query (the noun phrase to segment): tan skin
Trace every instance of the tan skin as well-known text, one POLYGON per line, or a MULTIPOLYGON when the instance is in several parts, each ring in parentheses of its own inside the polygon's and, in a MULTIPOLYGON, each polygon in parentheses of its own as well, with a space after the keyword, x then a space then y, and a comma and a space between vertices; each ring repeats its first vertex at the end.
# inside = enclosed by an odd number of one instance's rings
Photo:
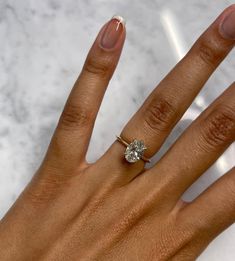
MULTIPOLYGON (((235 139, 235 84, 233 84, 199 116, 160 160, 150 168, 146 170, 144 160, 131 164, 124 160, 124 146, 116 140, 100 159, 93 163, 86 162, 86 154, 95 119, 106 88, 117 64, 125 38, 125 31, 124 27, 115 47, 107 50, 99 45, 101 36, 107 25, 106 23, 99 33, 88 55, 82 71, 77 80, 68 99, 42 164, 31 181, 0 223, 0 261, 57 260, 172 260, 195 260, 198 256, 216 236, 235 221, 235 169, 233 168, 192 202, 183 202, 180 197, 192 183, 205 172, 235 139)), ((179 120, 209 77, 233 47, 235 41, 224 37, 219 30, 220 23, 228 13, 235 9, 234 5, 226 9, 200 37, 187 54, 159 84, 123 129, 121 134, 128 142, 134 138, 143 139, 148 148, 145 153, 145 157, 152 157, 159 149, 173 127, 179 120)))

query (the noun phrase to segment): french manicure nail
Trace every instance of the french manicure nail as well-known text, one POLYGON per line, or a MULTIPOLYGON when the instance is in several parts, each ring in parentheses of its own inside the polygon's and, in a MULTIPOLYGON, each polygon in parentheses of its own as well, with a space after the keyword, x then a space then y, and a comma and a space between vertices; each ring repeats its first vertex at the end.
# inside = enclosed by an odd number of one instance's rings
POLYGON ((103 48, 108 49, 114 48, 119 39, 123 32, 125 24, 125 21, 123 17, 116 15, 112 17, 112 18, 108 23, 105 29, 101 38, 101 42, 100 43, 103 48))
POLYGON ((220 26, 220 30, 219 30, 222 36, 227 39, 235 40, 235 10, 228 14, 228 15, 222 22, 222 24, 220 26))

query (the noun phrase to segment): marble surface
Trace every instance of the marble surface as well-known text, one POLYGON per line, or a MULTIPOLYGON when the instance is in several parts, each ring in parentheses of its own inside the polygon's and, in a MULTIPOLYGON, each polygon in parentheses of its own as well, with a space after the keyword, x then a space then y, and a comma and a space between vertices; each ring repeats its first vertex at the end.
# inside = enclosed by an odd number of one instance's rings
MULTIPOLYGON (((108 0, 66 0, 22 1, 0 0, 0 7, 0 161, 0 218, 4 215, 28 182, 41 162, 66 99, 77 76, 82 66, 88 50, 100 27, 114 14, 123 15, 127 21, 127 38, 120 63, 107 91, 98 116, 88 153, 88 160, 92 161, 100 157, 113 141, 114 135, 119 133, 123 126, 144 100, 153 88, 184 54, 200 34, 224 8, 234 2, 223 0, 218 1, 210 0, 171 0, 167 1, 161 0, 148 1, 108 0)), ((201 93, 167 141, 161 152, 162 154, 182 130, 217 96, 230 84, 234 81, 235 60, 233 51, 210 79, 201 93)), ((197 259, 203 261, 214 260, 222 260, 230 261, 235 260, 235 226, 233 225, 213 241, 203 254, 197 259)), ((235 151, 233 144, 222 158, 185 193, 184 198, 192 199, 226 171, 233 166, 235 151)))

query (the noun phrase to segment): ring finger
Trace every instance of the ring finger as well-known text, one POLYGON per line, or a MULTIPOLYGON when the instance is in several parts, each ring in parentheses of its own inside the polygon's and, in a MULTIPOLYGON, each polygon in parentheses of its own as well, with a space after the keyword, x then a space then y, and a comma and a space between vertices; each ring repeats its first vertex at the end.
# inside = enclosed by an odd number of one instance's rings
MULTIPOLYGON (((234 20, 235 4, 225 10, 199 38, 187 54, 175 67, 160 83, 152 92, 137 112, 130 120, 121 132, 121 136, 125 138, 128 143, 135 138, 143 140, 147 148, 145 155, 147 157, 152 157, 159 149, 175 125, 177 123, 210 76, 227 55, 234 45, 233 35, 234 29, 231 25, 231 19, 234 20)), ((130 180, 144 170, 144 161, 140 160, 134 164, 130 164, 123 159, 124 147, 116 140, 100 160, 101 164, 106 166, 112 170, 118 169, 122 174, 125 169, 129 175, 125 175, 125 182, 130 180), (107 164, 110 160, 112 161, 112 164, 107 164)))

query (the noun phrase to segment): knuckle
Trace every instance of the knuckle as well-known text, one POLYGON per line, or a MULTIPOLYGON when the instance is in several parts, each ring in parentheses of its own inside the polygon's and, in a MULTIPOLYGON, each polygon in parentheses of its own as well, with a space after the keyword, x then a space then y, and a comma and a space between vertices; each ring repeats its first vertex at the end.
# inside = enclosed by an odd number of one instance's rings
POLYGON ((225 52, 224 48, 220 47, 218 43, 217 45, 216 42, 212 40, 202 38, 199 42, 199 46, 198 49, 199 53, 199 57, 207 64, 211 66, 214 66, 218 64, 223 58, 225 54, 225 52))
POLYGON ((92 122, 92 113, 88 112, 88 110, 87 110, 81 106, 69 104, 65 106, 65 108, 62 113, 60 121, 60 127, 63 129, 70 129, 68 130, 79 128, 85 126, 90 123, 92 122))
POLYGON ((210 115, 205 119, 206 123, 206 126, 203 132, 204 140, 205 141, 207 146, 211 147, 215 147, 222 146, 230 142, 234 139, 235 135, 235 114, 233 109, 224 106, 221 108, 217 108, 216 111, 212 112, 212 115, 210 115))
POLYGON ((102 60, 96 57, 95 57, 91 56, 93 57, 88 57, 85 63, 84 67, 84 71, 90 73, 88 74, 96 75, 100 77, 104 77, 108 76, 112 66, 109 61, 108 59, 102 59, 102 60))
POLYGON ((29 201, 33 205, 37 206, 46 204, 56 199, 56 198, 59 192, 59 195, 63 189, 67 187, 66 182, 68 185, 68 179, 60 178, 54 173, 50 173, 53 175, 47 175, 47 177, 44 177, 39 180, 36 185, 31 188, 26 192, 26 196, 29 201))
POLYGON ((168 131, 171 127, 175 121, 176 115, 177 109, 176 111, 174 104, 164 98, 161 98, 157 97, 159 98, 154 98, 146 108, 144 111, 144 117, 145 123, 148 127, 154 131, 168 131))
POLYGON ((184 215, 184 220, 181 220, 177 230, 176 230, 178 235, 180 235, 183 239, 184 245, 188 245, 189 242, 195 242, 195 243, 199 241, 203 242, 209 234, 208 231, 208 227, 210 224, 210 223, 207 218, 198 220, 195 223, 195 219, 189 216, 185 217, 184 215))

